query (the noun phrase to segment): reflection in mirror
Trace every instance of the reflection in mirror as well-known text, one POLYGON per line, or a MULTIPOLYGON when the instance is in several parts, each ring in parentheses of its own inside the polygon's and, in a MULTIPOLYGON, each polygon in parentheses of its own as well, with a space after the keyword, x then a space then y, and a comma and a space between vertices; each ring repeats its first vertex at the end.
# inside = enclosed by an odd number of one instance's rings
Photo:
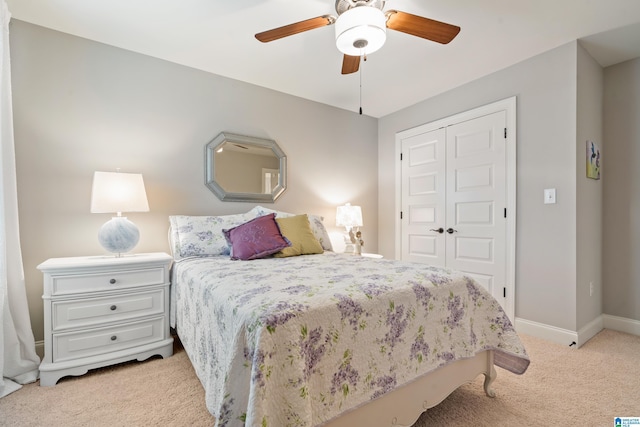
POLYGON ((206 145, 205 182, 207 186, 221 201, 273 202, 286 190, 286 157, 275 141, 223 132, 206 145))

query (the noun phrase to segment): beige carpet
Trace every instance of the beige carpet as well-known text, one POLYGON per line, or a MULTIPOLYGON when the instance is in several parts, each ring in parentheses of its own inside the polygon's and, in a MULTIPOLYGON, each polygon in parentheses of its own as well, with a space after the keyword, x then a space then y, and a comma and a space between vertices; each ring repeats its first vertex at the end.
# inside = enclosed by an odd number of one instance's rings
MULTIPOLYGON (((498 379, 493 383, 498 397, 492 399, 485 396, 482 387, 482 377, 456 391, 438 406, 422 414, 415 427, 438 426, 613 426, 615 416, 640 416, 640 337, 609 330, 604 330, 578 350, 527 336, 521 336, 533 362, 527 372, 520 377, 498 368, 498 379)), ((170 358, 128 363, 93 371, 86 376, 62 379, 55 387, 41 387, 31 384, 0 400, 0 426, 211 426, 214 420, 205 407, 203 390, 184 351, 176 346, 176 354, 170 358)))

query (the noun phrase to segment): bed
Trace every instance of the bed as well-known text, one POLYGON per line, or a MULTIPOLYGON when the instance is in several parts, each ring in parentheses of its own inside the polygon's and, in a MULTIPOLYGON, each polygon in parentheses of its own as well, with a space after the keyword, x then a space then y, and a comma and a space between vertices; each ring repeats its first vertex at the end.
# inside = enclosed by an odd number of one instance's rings
POLYGON ((320 217, 273 212, 258 206, 245 214, 221 217, 171 216, 171 242, 175 260, 172 270, 171 320, 205 390, 206 406, 216 419, 216 426, 397 426, 413 424, 423 411, 438 404, 455 389, 483 374, 486 394, 493 397, 491 385, 496 376, 495 365, 517 374, 525 373, 530 360, 512 325, 496 300, 471 278, 461 273, 419 264, 333 253, 320 217), (257 221, 276 225, 287 245, 279 250, 261 255, 250 259, 236 259, 245 247, 247 236, 266 235, 254 227, 239 233, 257 221), (304 235, 311 245, 300 244, 300 234, 304 235), (302 223, 303 233, 296 229, 302 223))

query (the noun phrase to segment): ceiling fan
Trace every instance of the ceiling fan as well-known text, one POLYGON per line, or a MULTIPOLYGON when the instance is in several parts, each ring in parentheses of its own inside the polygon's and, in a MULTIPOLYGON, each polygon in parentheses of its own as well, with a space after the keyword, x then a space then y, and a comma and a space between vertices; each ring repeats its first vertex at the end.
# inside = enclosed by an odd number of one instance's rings
POLYGON ((456 37, 461 27, 396 10, 381 11, 385 4, 385 0, 336 0, 335 7, 338 16, 324 15, 265 31, 254 35, 258 40, 264 43, 269 42, 314 29, 335 24, 336 44, 339 50, 344 54, 342 68, 342 74, 350 74, 358 71, 361 58, 380 49, 386 40, 386 32, 387 28, 443 44, 447 44, 456 37))

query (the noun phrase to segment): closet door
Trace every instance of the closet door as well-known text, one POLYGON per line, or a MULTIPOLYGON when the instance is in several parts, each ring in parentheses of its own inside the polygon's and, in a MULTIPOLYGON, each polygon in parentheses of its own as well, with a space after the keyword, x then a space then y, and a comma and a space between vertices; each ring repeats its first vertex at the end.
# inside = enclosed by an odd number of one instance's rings
POLYGON ((434 130, 413 133, 402 139, 401 184, 402 233, 401 238, 403 260, 421 262, 464 272, 473 277, 505 307, 507 303, 506 294, 515 288, 507 283, 507 221, 505 215, 507 206, 506 111, 498 111, 434 130))
POLYGON ((438 129, 406 138, 402 142, 402 200, 403 226, 401 243, 403 260, 427 263, 431 265, 444 267, 446 263, 446 251, 445 244, 446 236, 444 232, 445 220, 446 166, 446 129, 438 129))
POLYGON ((506 114, 502 111, 456 124, 448 127, 446 133, 447 146, 446 165, 446 267, 465 272, 472 276, 500 301, 503 299, 503 288, 506 282, 506 233, 507 227, 505 213, 506 205, 506 146, 505 142, 506 114))

